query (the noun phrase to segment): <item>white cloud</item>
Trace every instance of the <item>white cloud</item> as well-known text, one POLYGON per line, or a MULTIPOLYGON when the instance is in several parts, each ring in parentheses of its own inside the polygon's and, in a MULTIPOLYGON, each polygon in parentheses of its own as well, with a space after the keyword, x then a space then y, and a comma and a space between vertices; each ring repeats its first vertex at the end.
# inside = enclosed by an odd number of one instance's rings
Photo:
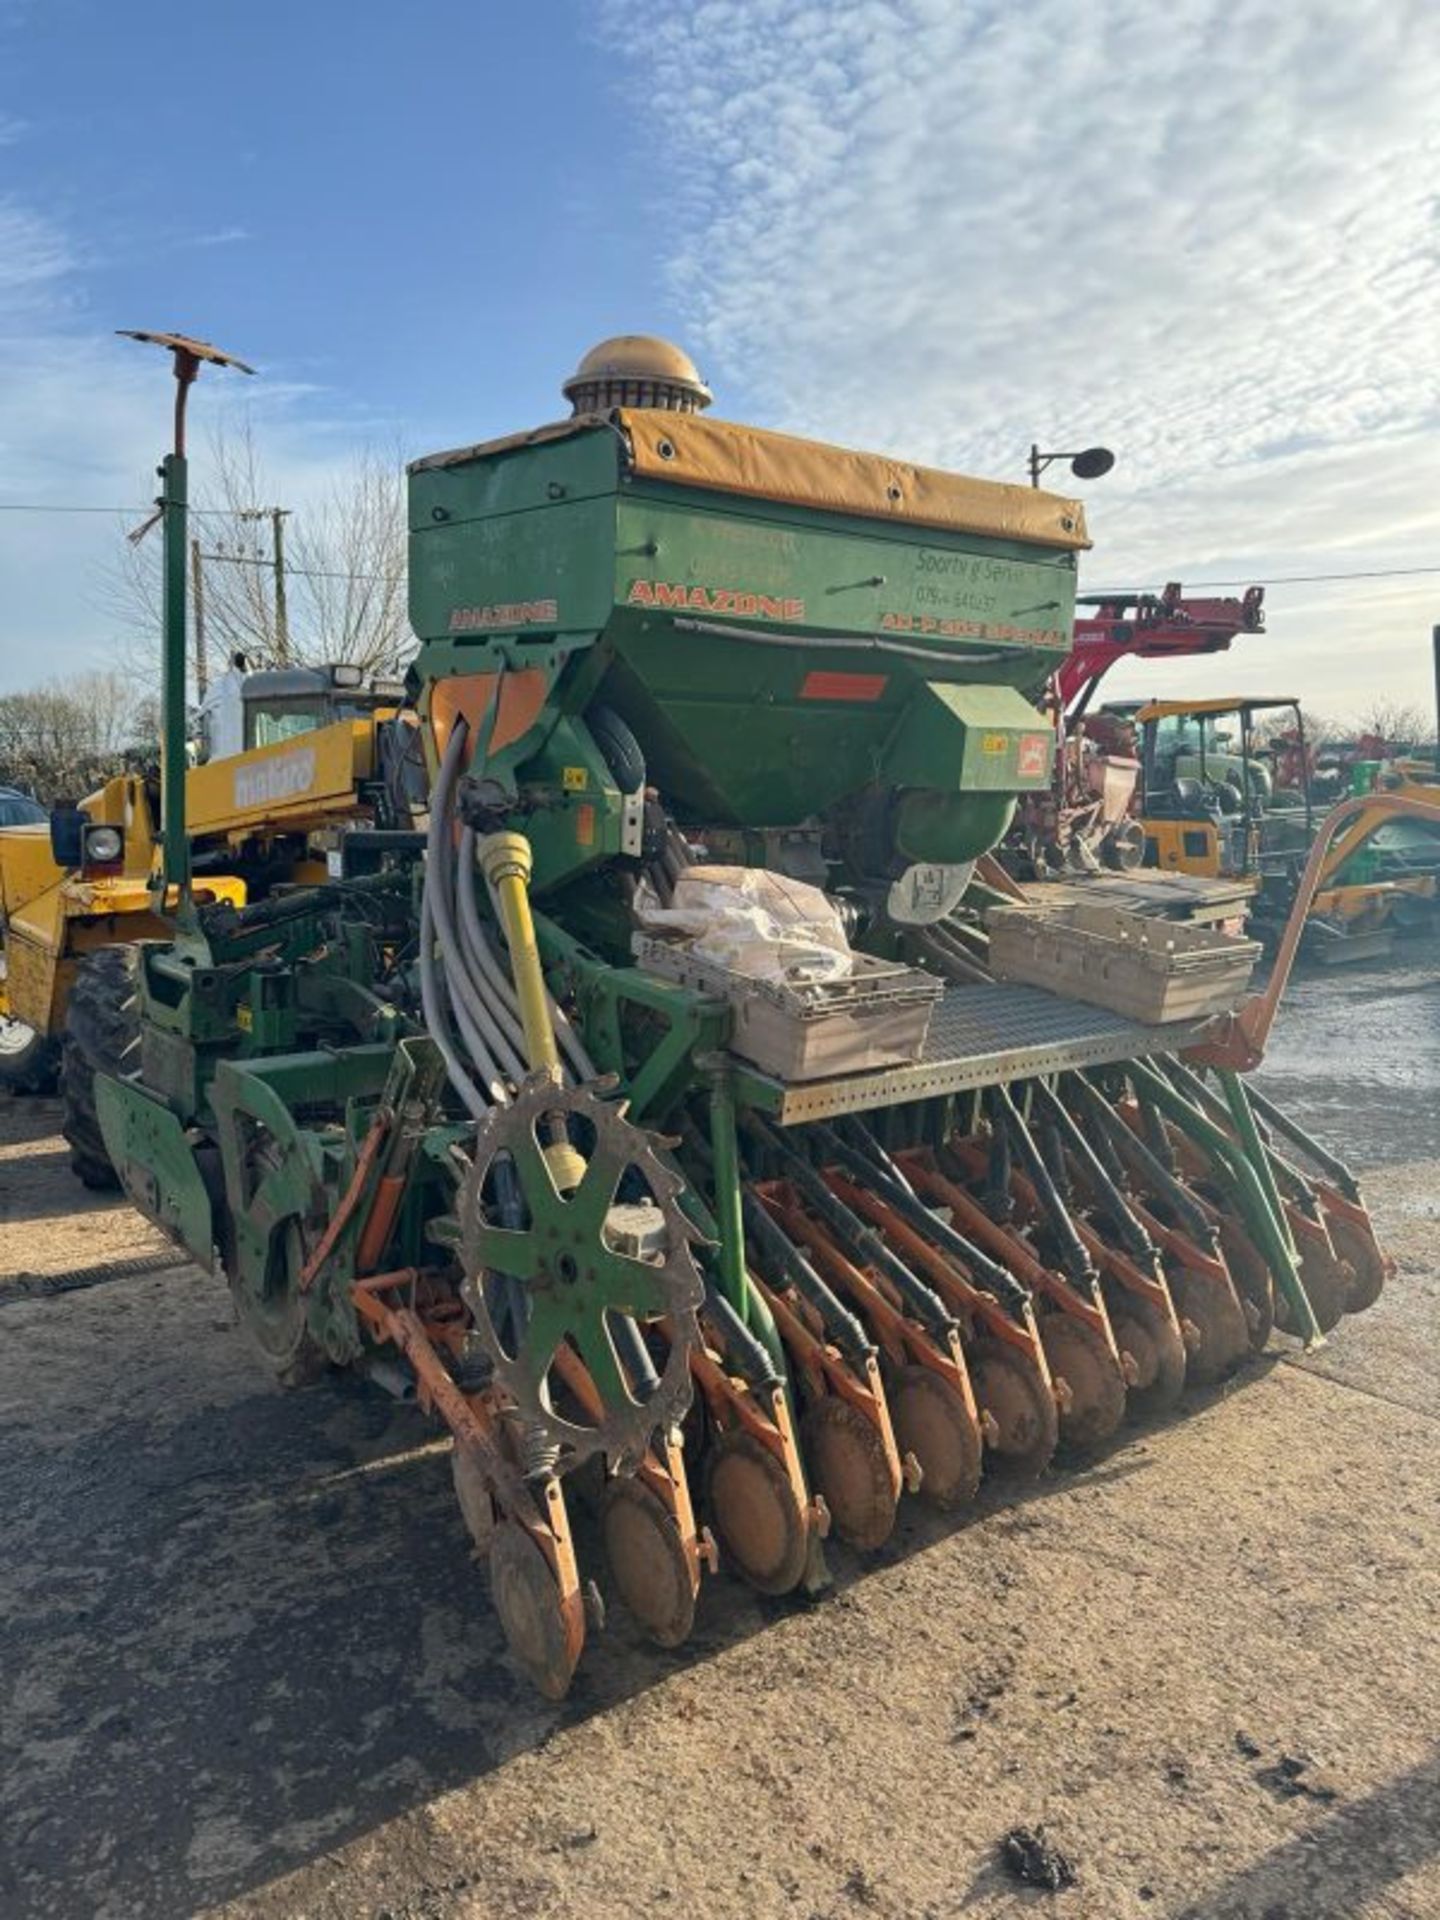
MULTIPOLYGON (((675 302, 724 406, 727 385, 770 423, 1018 479, 1029 442, 1071 447, 1102 438, 1120 451, 1117 473, 1090 490, 1092 582, 1305 573, 1440 559, 1440 354, 1437 350, 1440 14, 1408 0, 1107 0, 1034 0, 1020 8, 953 0, 674 0, 659 19, 637 0, 612 0, 605 17, 665 163, 655 211, 675 302)), ((1362 691, 1383 657, 1406 697, 1428 696, 1428 607, 1440 594, 1414 584, 1400 591, 1273 593, 1267 677, 1312 682, 1323 705, 1362 691)))
MULTIPOLYGON (((127 652, 110 584, 123 531, 143 518, 156 489, 155 465, 169 442, 173 388, 165 356, 96 328, 85 299, 84 250, 62 230, 14 199, 0 201, 0 692, 116 661, 127 652), (124 508, 116 515, 14 510, 78 506, 124 508)), ((203 490, 205 444, 211 428, 252 421, 264 473, 275 499, 300 512, 325 502, 358 443, 393 444, 394 427, 336 405, 333 396, 276 368, 254 381, 206 368, 190 402, 194 497, 203 490)))

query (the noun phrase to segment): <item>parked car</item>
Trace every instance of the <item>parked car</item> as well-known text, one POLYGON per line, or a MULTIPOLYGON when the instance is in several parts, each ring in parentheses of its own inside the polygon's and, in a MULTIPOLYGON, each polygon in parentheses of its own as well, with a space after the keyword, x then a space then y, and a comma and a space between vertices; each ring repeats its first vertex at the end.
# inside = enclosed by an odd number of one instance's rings
POLYGON ((48 818, 46 811, 37 801, 13 788, 0 785, 0 828, 38 824, 43 824, 48 818))

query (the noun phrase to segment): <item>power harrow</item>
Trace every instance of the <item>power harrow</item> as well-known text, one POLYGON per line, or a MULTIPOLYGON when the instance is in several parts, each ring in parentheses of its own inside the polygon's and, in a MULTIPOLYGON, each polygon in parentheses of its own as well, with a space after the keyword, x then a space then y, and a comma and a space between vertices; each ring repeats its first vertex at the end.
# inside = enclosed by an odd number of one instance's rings
MULTIPOLYGON (((1237 1076, 1237 1030, 1195 1022, 1159 1029, 989 976, 983 911, 1008 885, 985 857, 1051 772, 1051 732, 1031 704, 1069 645, 1083 513, 1073 502, 707 420, 694 367, 662 343, 626 338, 591 355, 569 388, 576 414, 542 430, 422 460, 411 469, 411 614, 420 643, 408 690, 430 757, 428 805, 409 831, 337 834, 326 880, 236 907, 183 905, 173 940, 131 950, 114 1028, 138 1018, 140 1070, 93 1059, 93 1098, 108 1150, 135 1203, 227 1279, 240 1322, 287 1385, 338 1367, 404 1376, 453 1434, 455 1489, 513 1656, 547 1696, 569 1687, 603 1583, 662 1647, 685 1641, 706 1572, 722 1564, 768 1595, 823 1588, 834 1543, 867 1554, 886 1542, 905 1497, 961 1512, 988 1475, 1027 1481, 1240 1367, 1278 1325, 1309 1342, 1376 1297, 1387 1271, 1352 1175, 1237 1076), (821 1077, 789 1077, 735 1051, 735 1000, 636 962, 646 909, 717 866, 786 875, 838 902, 853 949, 931 987, 930 1029, 908 1058, 839 1060, 821 1077), (608 1577, 582 1572, 571 1524, 577 1503, 592 1510, 608 1577)), ((183 831, 166 820, 167 877, 183 885, 183 831)), ((183 537, 183 499, 167 479, 167 539, 183 537)))

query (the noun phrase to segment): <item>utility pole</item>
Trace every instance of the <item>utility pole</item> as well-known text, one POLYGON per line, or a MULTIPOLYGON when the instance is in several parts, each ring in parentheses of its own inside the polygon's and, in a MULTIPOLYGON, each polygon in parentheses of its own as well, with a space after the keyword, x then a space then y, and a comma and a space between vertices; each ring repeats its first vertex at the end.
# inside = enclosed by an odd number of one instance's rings
POLYGON ((284 553, 284 522, 292 510, 275 507, 241 509, 238 517, 245 520, 269 519, 272 531, 272 563, 274 576, 275 610, 274 652, 276 663, 282 667, 290 663, 290 639, 284 553))
POLYGON ((208 688, 208 672, 205 642, 203 572, 201 547, 198 538, 191 541, 192 592, 196 690, 198 699, 203 701, 208 688))
POLYGON ((290 645, 285 575, 283 523, 288 511, 277 507, 270 509, 273 533, 273 550, 275 581, 276 634, 277 657, 281 665, 288 665, 290 657, 290 645))

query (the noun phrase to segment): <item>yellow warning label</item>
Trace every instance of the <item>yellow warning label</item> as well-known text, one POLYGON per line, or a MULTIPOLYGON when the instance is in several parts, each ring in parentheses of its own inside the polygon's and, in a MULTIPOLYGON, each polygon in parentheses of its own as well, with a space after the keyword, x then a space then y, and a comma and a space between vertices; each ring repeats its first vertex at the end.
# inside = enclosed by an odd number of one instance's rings
POLYGON ((253 1014, 249 1003, 240 1002, 235 1009, 235 1021, 238 1028, 243 1032, 250 1032, 253 1028, 253 1014))
POLYGON ((562 771, 562 786, 566 792, 584 792, 588 785, 587 771, 582 767, 565 767, 562 771))
POLYGON ((988 755, 1002 754, 1007 751, 1009 744, 1009 736, 1003 733, 990 732, 982 736, 981 745, 982 752, 988 755))

